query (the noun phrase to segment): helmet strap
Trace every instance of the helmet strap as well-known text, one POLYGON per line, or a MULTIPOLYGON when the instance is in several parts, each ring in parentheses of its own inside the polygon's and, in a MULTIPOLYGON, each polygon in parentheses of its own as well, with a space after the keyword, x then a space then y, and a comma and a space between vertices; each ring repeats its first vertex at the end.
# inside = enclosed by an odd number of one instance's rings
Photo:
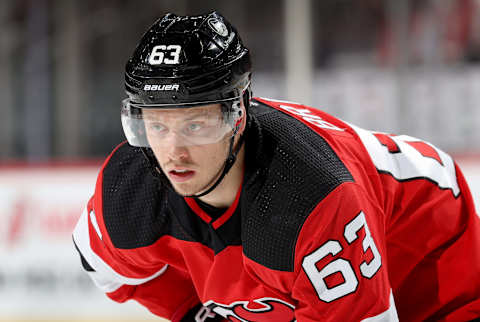
POLYGON ((233 148, 235 136, 232 136, 231 141, 230 139, 229 153, 224 165, 223 170, 218 178, 210 188, 203 192, 199 194, 185 196, 185 197, 196 198, 201 197, 206 195, 215 189, 220 183, 235 163, 237 156, 243 144, 244 140, 244 135, 240 135, 238 143, 234 150, 233 148))

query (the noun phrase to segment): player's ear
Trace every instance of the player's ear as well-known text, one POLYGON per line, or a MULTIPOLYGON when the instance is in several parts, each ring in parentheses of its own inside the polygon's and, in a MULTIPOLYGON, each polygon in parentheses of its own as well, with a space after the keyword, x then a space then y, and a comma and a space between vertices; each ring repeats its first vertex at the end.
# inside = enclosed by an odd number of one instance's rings
POLYGON ((241 112, 241 116, 239 116, 239 118, 237 122, 239 124, 237 133, 240 135, 242 135, 246 127, 247 119, 247 115, 245 106, 242 99, 241 101, 240 99, 241 112))

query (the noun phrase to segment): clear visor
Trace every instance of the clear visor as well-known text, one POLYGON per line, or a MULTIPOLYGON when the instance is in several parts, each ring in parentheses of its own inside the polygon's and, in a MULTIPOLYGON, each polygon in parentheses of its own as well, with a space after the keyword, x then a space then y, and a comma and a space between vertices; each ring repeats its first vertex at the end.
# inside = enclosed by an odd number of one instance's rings
POLYGON ((124 132, 130 145, 140 147, 151 147, 172 145, 179 146, 188 146, 212 144, 233 136, 241 120, 242 112, 239 99, 220 102, 207 103, 203 105, 190 107, 167 107, 143 106, 132 103, 129 99, 124 99, 122 103, 121 119, 124 132))

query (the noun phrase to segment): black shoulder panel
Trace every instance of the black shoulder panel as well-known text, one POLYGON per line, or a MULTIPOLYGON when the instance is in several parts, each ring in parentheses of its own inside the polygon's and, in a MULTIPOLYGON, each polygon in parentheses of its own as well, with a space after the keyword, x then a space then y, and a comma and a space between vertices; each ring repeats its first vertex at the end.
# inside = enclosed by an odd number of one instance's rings
POLYGON ((162 236, 167 233, 183 240, 192 240, 183 231, 176 219, 172 215, 167 198, 167 194, 171 193, 166 187, 162 187, 161 182, 152 175, 148 162, 139 148, 135 148, 127 144, 123 144, 113 154, 103 171, 103 201, 103 217, 108 232, 114 246, 121 249, 129 249, 151 245, 162 236))
POLYGON ((254 121, 247 135, 247 168, 256 169, 244 187, 245 197, 242 201, 242 240, 245 256, 271 269, 285 271, 293 271, 296 241, 301 227, 316 205, 341 183, 354 180, 347 168, 324 139, 307 126, 294 118, 265 105, 258 103, 251 111, 254 121), (256 146, 253 150, 249 146, 256 146))

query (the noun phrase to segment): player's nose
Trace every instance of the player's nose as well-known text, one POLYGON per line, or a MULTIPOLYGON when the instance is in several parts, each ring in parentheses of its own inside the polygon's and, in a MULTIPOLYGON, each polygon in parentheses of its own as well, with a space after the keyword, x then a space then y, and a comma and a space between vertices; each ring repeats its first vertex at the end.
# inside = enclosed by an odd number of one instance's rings
POLYGON ((179 135, 172 133, 169 137, 164 143, 166 147, 167 155, 171 160, 179 160, 184 159, 188 157, 188 150, 186 146, 184 141, 179 135))

